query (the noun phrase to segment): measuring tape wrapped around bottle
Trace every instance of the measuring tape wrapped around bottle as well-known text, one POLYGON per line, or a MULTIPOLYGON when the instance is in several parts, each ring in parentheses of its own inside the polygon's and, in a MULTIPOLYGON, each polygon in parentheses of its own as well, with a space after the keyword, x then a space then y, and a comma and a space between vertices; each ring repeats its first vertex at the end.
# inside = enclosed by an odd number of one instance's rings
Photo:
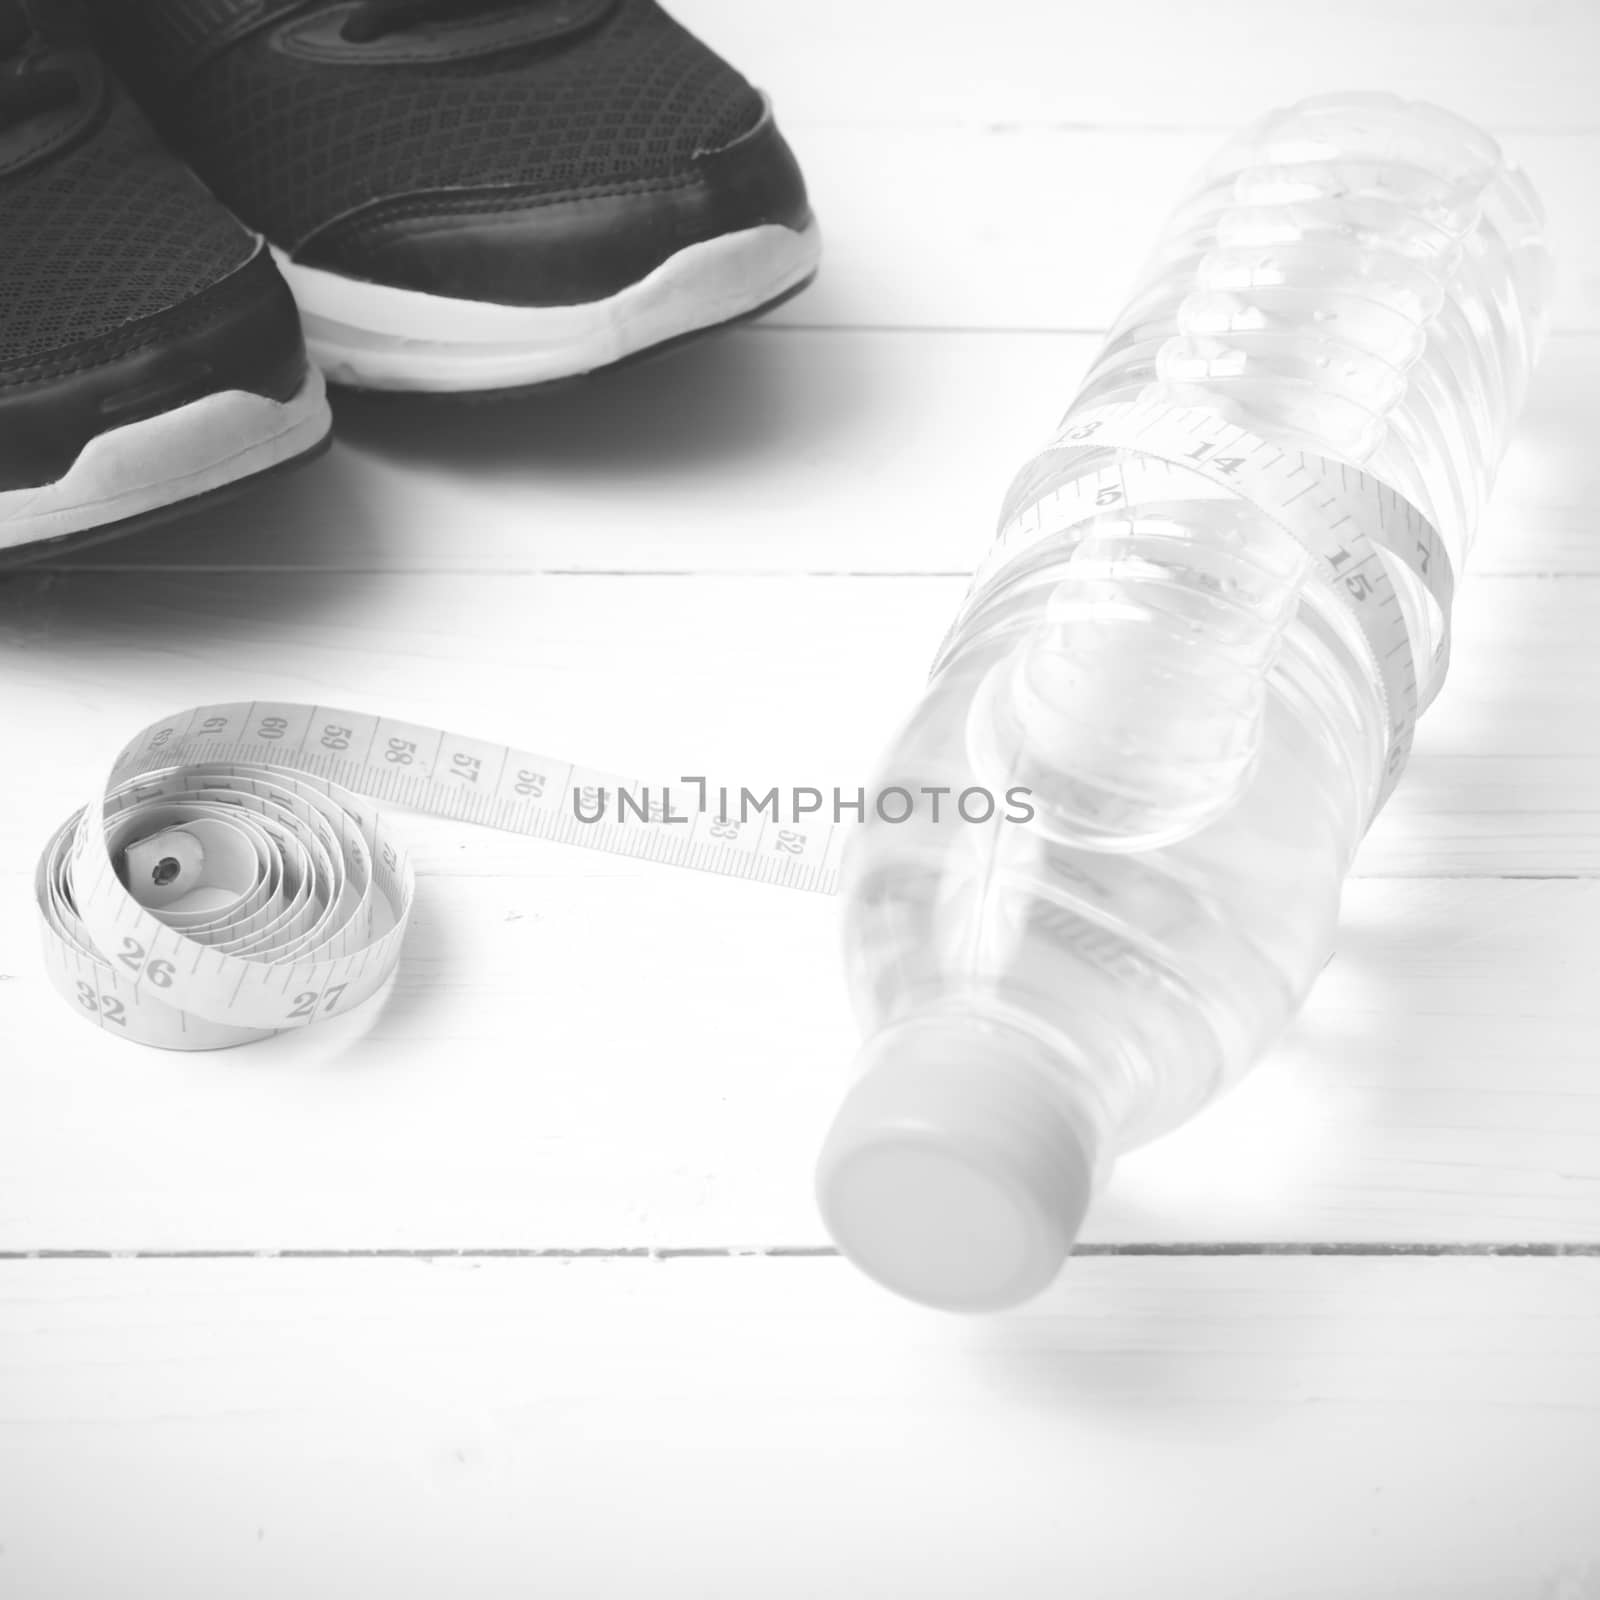
MULTIPOLYGON (((57 830, 35 877, 47 966, 57 988, 78 1012, 116 1035, 167 1048, 206 1049, 239 1044, 347 1012, 383 986, 397 964, 416 889, 406 850, 378 809, 384 803, 515 833, 815 892, 835 891, 848 822, 730 818, 700 782, 658 787, 429 727, 337 708, 265 702, 199 706, 149 725, 114 760, 103 793, 57 830)), ((1149 401, 1102 406, 1068 415, 1056 448, 1083 454, 1086 470, 1004 527, 974 587, 1040 540, 1171 489, 1162 473, 1196 474, 1275 517, 1301 541, 1348 600, 1381 671, 1392 726, 1381 805, 1402 771, 1420 711, 1441 682, 1447 654, 1452 567, 1435 530, 1408 502, 1356 468, 1271 444, 1206 411, 1149 401), (1382 555, 1387 551, 1417 576, 1442 618, 1434 650, 1424 660, 1382 555)))
MULTIPOLYGON (((1045 540, 1069 539, 1100 517, 1195 494, 1198 485, 1219 497, 1237 498, 1266 513, 1303 546, 1333 592, 1345 601, 1377 666, 1389 723, 1383 775, 1372 812, 1381 810, 1404 772, 1420 715, 1441 689, 1448 667, 1455 567, 1436 527, 1407 498, 1355 465, 1268 441, 1203 406, 1175 405, 1157 388, 1138 399, 1070 409, 1027 478, 1052 477, 1057 485, 1040 499, 1019 479, 1009 499, 1022 509, 1003 518, 1000 532, 969 587, 969 597, 980 596, 999 572, 1045 540)), ((946 647, 960 636, 965 616, 958 616, 946 638, 946 647)))

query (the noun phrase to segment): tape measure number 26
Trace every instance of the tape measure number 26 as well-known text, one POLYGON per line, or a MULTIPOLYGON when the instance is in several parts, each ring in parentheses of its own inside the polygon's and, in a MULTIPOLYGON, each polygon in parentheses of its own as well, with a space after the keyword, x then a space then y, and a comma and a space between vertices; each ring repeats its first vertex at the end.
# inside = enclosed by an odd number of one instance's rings
POLYGON ((414 875, 405 849, 374 801, 525 835, 805 890, 833 892, 844 831, 831 820, 731 816, 702 782, 657 786, 436 729, 331 707, 260 702, 196 707, 145 728, 117 757, 100 794, 56 831, 40 860, 36 881, 47 969, 64 998, 107 1031, 153 1046, 200 1050, 239 1044, 348 1011, 379 989, 395 969, 414 899, 414 875))

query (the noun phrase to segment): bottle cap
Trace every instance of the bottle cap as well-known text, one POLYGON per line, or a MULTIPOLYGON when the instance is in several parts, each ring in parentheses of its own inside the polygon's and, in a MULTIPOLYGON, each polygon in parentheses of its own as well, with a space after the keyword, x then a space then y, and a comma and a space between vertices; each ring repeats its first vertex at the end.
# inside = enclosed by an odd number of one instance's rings
POLYGON ((843 1254, 884 1287, 929 1306, 952 1311, 994 1311, 1019 1304, 1043 1290, 1063 1268, 1090 1202, 1094 1163, 1088 1148, 1051 1088, 1044 1048, 1010 1028, 960 1016, 925 1018, 888 1030, 866 1045, 860 1072, 825 1141, 817 1173, 818 1202, 825 1224, 843 1254))

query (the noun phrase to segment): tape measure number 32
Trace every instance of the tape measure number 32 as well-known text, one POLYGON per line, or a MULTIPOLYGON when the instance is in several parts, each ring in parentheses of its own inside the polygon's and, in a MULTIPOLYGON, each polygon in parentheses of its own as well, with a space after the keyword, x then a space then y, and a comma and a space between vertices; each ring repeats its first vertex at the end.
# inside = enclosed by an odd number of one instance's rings
POLYGON ((379 990, 395 969, 414 900, 414 874, 406 851, 374 801, 499 829, 803 890, 834 891, 844 828, 833 823, 736 818, 707 807, 704 783, 660 787, 432 728, 335 708, 260 702, 196 707, 145 728, 114 761, 103 792, 62 825, 45 849, 35 878, 47 969, 62 996, 107 1031, 156 1047, 202 1050, 240 1044, 348 1011, 379 990))

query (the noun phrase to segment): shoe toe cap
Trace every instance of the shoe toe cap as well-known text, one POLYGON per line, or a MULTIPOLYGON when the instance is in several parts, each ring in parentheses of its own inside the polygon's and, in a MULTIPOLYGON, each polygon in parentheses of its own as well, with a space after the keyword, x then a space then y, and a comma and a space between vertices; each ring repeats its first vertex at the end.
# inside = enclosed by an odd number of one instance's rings
POLYGON ((297 392, 309 367, 293 297, 266 250, 260 248, 248 262, 215 284, 172 307, 90 340, 76 342, 0 369, 0 490, 37 486, 57 479, 95 436, 216 393, 237 390, 284 402, 297 392))
POLYGON ((803 176, 766 105, 754 127, 726 147, 696 156, 685 171, 574 190, 539 192, 513 186, 468 187, 392 195, 365 205, 317 229, 292 252, 297 263, 359 279, 456 299, 526 306, 556 306, 586 303, 614 296, 690 245, 767 224, 802 230, 811 220, 803 176))

